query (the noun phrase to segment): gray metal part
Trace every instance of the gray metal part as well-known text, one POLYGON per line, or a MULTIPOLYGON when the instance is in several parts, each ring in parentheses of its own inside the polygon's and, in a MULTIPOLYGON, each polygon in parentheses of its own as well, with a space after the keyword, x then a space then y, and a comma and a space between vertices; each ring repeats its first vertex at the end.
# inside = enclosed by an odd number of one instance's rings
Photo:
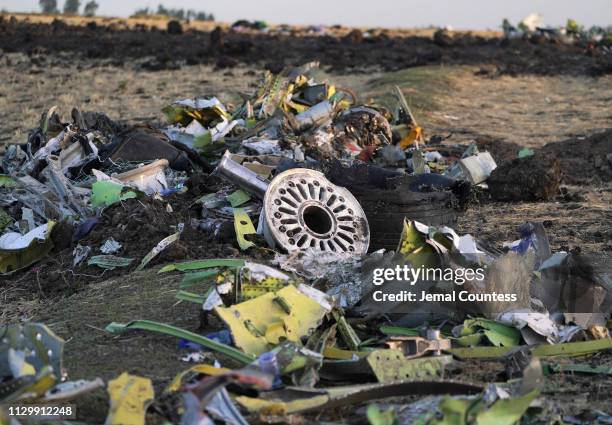
POLYGON ((313 106, 305 111, 298 114, 295 117, 301 131, 302 130, 314 126, 323 121, 330 118, 333 112, 333 106, 327 99, 313 106))
POLYGON ((231 155, 228 150, 223 156, 216 170, 221 175, 244 190, 256 196, 261 199, 263 199, 267 189, 269 182, 253 171, 237 163, 230 158, 231 155))
POLYGON ((264 235, 271 246, 278 246, 286 251, 313 248, 331 252, 354 252, 358 254, 366 253, 369 245, 369 228, 366 216, 359 203, 347 189, 331 184, 321 172, 307 169, 291 169, 280 174, 270 183, 264 199, 263 212, 265 216, 264 235))
POLYGON ((8 366, 8 349, 11 348, 15 350, 24 352, 26 361, 32 365, 38 373, 45 366, 49 365, 53 367, 53 371, 59 382, 63 376, 62 360, 63 354, 64 341, 52 332, 49 328, 42 324, 38 323, 27 323, 25 324, 16 324, 0 327, 0 377, 5 376, 10 376, 10 369, 8 366))
POLYGON ((232 160, 228 151, 223 156, 216 171, 228 180, 245 190, 264 200, 262 212, 263 217, 263 234, 270 247, 289 251, 310 248, 331 252, 353 252, 359 255, 367 252, 370 234, 366 216, 359 203, 347 189, 333 185, 321 172, 301 168, 288 170, 278 175, 269 183, 254 172, 232 160))

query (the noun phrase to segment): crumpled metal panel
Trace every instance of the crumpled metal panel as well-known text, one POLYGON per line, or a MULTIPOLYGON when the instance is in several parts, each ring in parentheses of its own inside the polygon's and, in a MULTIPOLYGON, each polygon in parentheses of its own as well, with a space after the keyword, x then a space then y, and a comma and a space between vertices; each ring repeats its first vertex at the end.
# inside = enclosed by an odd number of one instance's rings
MULTIPOLYGON (((247 354, 259 355, 269 350, 283 339, 295 342, 299 341, 301 337, 308 335, 318 327, 325 314, 329 312, 329 306, 307 295, 296 287, 290 285, 276 292, 271 292, 245 302, 228 307, 216 307, 215 311, 230 329, 236 346, 247 354)), ((312 292, 316 290, 309 288, 312 292)))

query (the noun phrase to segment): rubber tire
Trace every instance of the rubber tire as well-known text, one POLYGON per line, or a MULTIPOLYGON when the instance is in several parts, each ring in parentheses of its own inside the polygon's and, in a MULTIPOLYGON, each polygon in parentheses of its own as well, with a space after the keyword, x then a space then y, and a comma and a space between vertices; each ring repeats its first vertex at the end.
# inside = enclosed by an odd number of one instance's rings
POLYGON ((392 190, 349 188, 360 203, 368 219, 370 230, 370 238, 369 253, 382 248, 396 251, 402 231, 404 219, 415 220, 431 226, 447 225, 451 227, 455 225, 458 216, 453 206, 454 198, 452 192, 411 192, 404 188, 392 190))

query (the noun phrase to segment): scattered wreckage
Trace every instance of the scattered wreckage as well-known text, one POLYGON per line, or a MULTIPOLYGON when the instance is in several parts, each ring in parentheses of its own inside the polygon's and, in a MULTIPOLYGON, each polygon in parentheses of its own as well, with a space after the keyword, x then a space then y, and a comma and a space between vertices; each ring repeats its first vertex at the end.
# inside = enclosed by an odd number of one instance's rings
POLYGON ((568 17, 566 25, 557 27, 545 26, 540 15, 536 13, 532 13, 519 22, 516 26, 512 25, 508 19, 504 19, 501 26, 505 37, 510 39, 521 37, 540 38, 558 41, 565 43, 584 43, 599 44, 608 48, 612 43, 612 27, 591 26, 591 28, 587 28, 580 24, 575 20, 568 17))
MULTIPOLYGON (((455 159, 445 158, 419 127, 400 89, 395 89, 396 109, 359 104, 354 93, 326 83, 317 83, 312 76, 316 63, 275 75, 268 72, 254 94, 231 110, 215 98, 180 100, 162 109, 169 123, 163 130, 145 127, 123 128, 103 115, 72 111, 72 123, 63 123, 54 107, 46 113, 25 146, 9 146, 3 160, 0 251, 0 274, 16 274, 50 254, 61 241, 53 236, 57 228, 69 226, 74 243, 68 244, 74 269, 139 271, 191 233, 215 241, 228 228, 244 258, 210 258, 168 263, 157 272, 182 275, 177 300, 197 304, 205 319, 214 314, 224 328, 206 335, 139 317, 128 323, 109 323, 106 332, 151 331, 176 337, 194 364, 176 377, 163 393, 182 399, 182 410, 168 415, 186 424, 273 422, 290 422, 292 416, 369 403, 363 414, 373 424, 517 423, 539 396, 544 374, 583 373, 610 375, 610 367, 557 362, 560 357, 584 356, 612 349, 609 330, 612 295, 609 275, 599 275, 580 252, 551 252, 543 226, 530 222, 519 228, 521 239, 508 244, 506 252, 494 251, 470 235, 460 235, 452 229, 459 205, 474 187, 484 188, 498 166, 490 154, 471 145, 455 159), (191 203, 201 215, 188 223, 178 223, 171 234, 150 243, 150 251, 140 258, 125 257, 123 240, 109 235, 99 246, 86 245, 86 237, 99 222, 101 213, 118 204, 159 200, 171 214, 172 202, 192 192, 189 180, 196 173, 216 181, 191 203), (506 364, 506 382, 486 386, 454 378, 453 365, 471 359, 496 359, 506 364), (273 255, 268 264, 247 259, 254 250, 273 255), (421 401, 397 405, 400 396, 421 396, 421 401), (426 275, 426 270, 443 270, 450 275, 426 275), (408 270, 422 270, 409 283, 408 270), (393 397, 393 403, 370 404, 393 397), (386 302, 376 300, 384 291, 386 302)), ((69 382, 62 364, 63 341, 42 324, 0 326, 0 424, 8 420, 2 404, 70 400, 105 385, 101 380, 69 382)), ((107 383, 110 405, 106 424, 142 424, 155 395, 151 380, 124 373, 107 383)))

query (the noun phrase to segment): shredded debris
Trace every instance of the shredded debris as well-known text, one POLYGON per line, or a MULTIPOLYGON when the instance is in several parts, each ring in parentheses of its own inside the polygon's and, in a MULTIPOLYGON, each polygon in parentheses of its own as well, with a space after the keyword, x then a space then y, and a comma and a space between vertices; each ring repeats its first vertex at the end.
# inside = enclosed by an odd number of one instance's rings
MULTIPOLYGON (((458 218, 478 202, 530 202, 554 199, 575 161, 558 146, 517 150, 510 161, 473 144, 450 147, 417 123, 418 112, 410 110, 406 88, 395 86, 387 95, 395 107, 384 107, 322 77, 317 61, 300 66, 266 70, 254 90, 236 104, 222 102, 223 97, 182 98, 160 107, 166 122, 136 127, 114 122, 104 114, 72 110, 66 123, 57 107, 49 108, 24 142, 6 147, 0 175, 0 272, 3 278, 36 282, 31 288, 48 297, 95 287, 104 277, 125 276, 173 277, 174 286, 163 295, 199 314, 187 327, 151 320, 143 307, 139 317, 92 328, 121 345, 128 337, 114 335, 142 331, 137 337, 147 341, 157 333, 177 339, 176 358, 195 363, 171 379, 153 379, 147 364, 133 372, 116 363, 115 378, 66 381, 71 367, 63 364, 64 342, 45 325, 23 318, 0 324, 0 423, 11 423, 17 405, 77 403, 106 385, 109 407, 105 424, 145 424, 153 413, 160 422, 185 424, 314 423, 370 422, 375 425, 407 424, 514 424, 547 418, 548 423, 609 423, 610 414, 597 410, 561 417, 555 407, 542 402, 551 391, 553 377, 583 375, 602 380, 611 375, 612 275, 578 250, 553 250, 543 222, 526 222, 517 229, 516 239, 495 244, 454 230, 458 218)), ((574 44, 609 40, 609 30, 585 29, 572 20, 562 29, 544 28, 534 14, 515 27, 504 20, 505 43, 521 37, 574 44)), ((593 175, 610 182, 609 136, 592 139, 601 172, 569 173, 572 184, 593 175)), ((238 21, 230 28, 236 39, 280 31, 262 22, 238 21)), ((460 46, 461 38, 440 29, 431 40, 438 48, 460 46)), ((360 43, 380 36, 346 33, 343 43, 360 43)), ((174 20, 167 32, 182 37, 182 24, 174 20)), ((217 48, 234 49, 222 36, 218 31, 217 48)), ((78 412, 60 414, 72 420, 78 412)))

